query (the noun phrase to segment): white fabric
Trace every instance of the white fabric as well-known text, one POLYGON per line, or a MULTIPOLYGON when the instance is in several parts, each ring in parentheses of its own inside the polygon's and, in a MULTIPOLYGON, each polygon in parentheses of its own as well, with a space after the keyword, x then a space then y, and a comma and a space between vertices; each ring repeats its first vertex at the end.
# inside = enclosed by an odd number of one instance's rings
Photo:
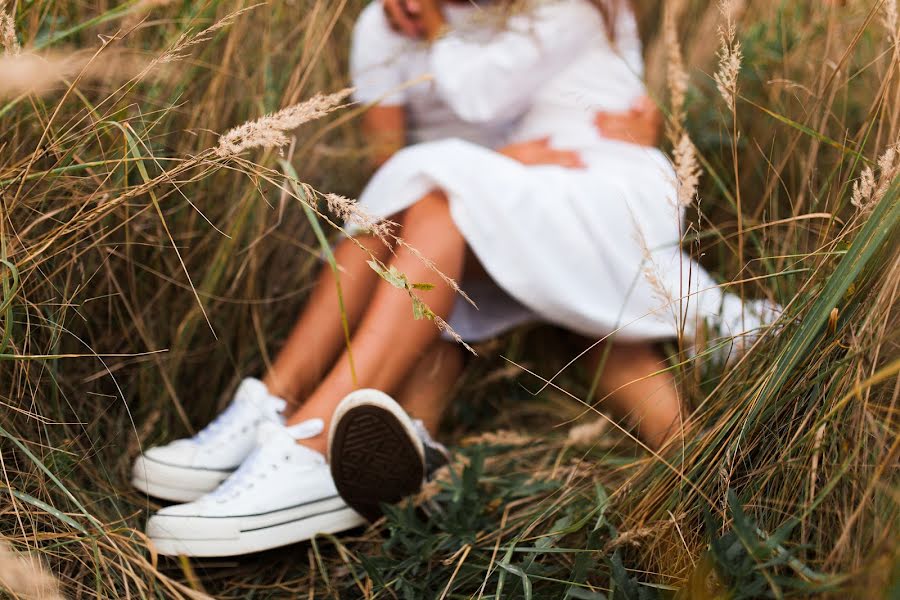
MULTIPOLYGON (((265 422, 282 423, 285 401, 270 394, 262 382, 254 378, 245 378, 239 386, 230 405, 206 427, 191 438, 176 440, 166 445, 149 448, 144 452, 144 456, 167 465, 200 469, 233 470, 237 468, 256 445, 258 426, 265 422)), ((139 460, 141 469, 148 468, 139 460)))
POLYGON ((320 433, 323 428, 323 421, 316 419, 289 428, 273 423, 266 423, 259 427, 259 443, 237 470, 215 490, 191 503, 165 507, 157 513, 163 516, 235 516, 260 514, 306 503, 335 497, 337 493, 325 457, 321 454, 295 442, 299 439, 306 439, 320 433))
MULTIPOLYGON (((380 0, 369 4, 361 13, 354 28, 350 57, 350 73, 354 89, 354 100, 363 103, 376 103, 382 106, 405 106, 409 141, 413 143, 443 139, 453 136, 491 147, 502 145, 514 120, 514 115, 486 124, 464 123, 443 100, 430 76, 431 70, 429 63, 431 51, 427 42, 408 38, 393 31, 384 15, 380 0)), ((480 9, 473 4, 447 4, 443 7, 449 27, 465 28, 475 17, 480 9)))
POLYGON ((582 171, 553 166, 526 166, 462 139, 448 139, 410 146, 394 155, 371 180, 359 200, 368 213, 384 218, 410 206, 436 187, 448 194, 453 220, 493 280, 500 286, 471 296, 490 311, 476 315, 460 302, 449 322, 466 340, 481 340, 534 315, 591 337, 616 333, 620 339, 659 339, 693 333, 701 319, 728 312, 727 323, 744 308, 737 298, 723 295, 706 272, 679 249, 682 212, 675 204, 674 174, 666 158, 658 150, 601 138, 592 121, 598 110, 626 110, 644 92, 634 19, 624 9, 616 48, 608 41, 599 12, 586 0, 565 0, 539 6, 534 12, 512 18, 507 29, 486 39, 467 30, 454 32, 434 45, 429 62, 438 92, 460 119, 485 124, 527 110, 510 139, 527 140, 548 136, 555 148, 577 150, 588 167, 582 171), (529 309, 524 312, 508 295, 529 309))

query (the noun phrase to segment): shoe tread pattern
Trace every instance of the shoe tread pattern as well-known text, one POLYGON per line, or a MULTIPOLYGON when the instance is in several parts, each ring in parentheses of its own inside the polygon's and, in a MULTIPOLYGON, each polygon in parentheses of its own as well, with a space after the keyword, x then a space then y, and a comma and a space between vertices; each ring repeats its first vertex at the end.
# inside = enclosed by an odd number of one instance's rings
POLYGON ((348 411, 338 423, 332 445, 331 468, 335 484, 344 501, 358 512, 370 520, 375 520, 382 515, 380 503, 395 503, 419 490, 424 476, 424 466, 414 441, 393 414, 379 407, 371 406, 359 406, 348 411))

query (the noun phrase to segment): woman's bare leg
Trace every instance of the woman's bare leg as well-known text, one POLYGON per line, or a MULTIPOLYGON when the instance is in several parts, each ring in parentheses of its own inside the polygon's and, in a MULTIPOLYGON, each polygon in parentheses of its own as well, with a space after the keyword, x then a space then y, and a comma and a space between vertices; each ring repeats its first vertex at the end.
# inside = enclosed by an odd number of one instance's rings
POLYGON ((438 339, 421 357, 396 394, 397 399, 411 417, 421 419, 430 433, 436 435, 443 415, 451 399, 451 395, 463 370, 463 351, 458 344, 438 339))
MULTIPOLYGON (((425 350, 437 339, 439 333, 433 321, 413 319, 410 298, 405 290, 398 289, 385 282, 379 282, 369 305, 351 341, 356 377, 355 383, 348 355, 344 352, 329 373, 303 405, 287 420, 290 425, 311 418, 323 418, 327 432, 334 408, 345 395, 358 388, 371 387, 393 394, 425 350)), ((407 211, 403 220, 402 236, 407 241, 447 276, 457 280, 462 272, 466 248, 464 239, 452 220, 446 196, 438 190, 427 195, 407 211)), ((413 282, 434 282, 438 276, 413 253, 405 248, 398 250, 390 264, 413 282)), ((441 280, 430 290, 419 293, 436 315, 446 319, 453 305, 455 292, 441 280)), ((327 434, 302 442, 319 451, 325 451, 327 434)))
MULTIPOLYGON (((335 275, 327 264, 322 270, 315 286, 290 335, 263 380, 270 392, 287 400, 293 406, 299 405, 304 393, 311 391, 337 356, 345 341, 337 292, 335 275)), ((345 313, 351 330, 358 322, 379 277, 366 262, 373 256, 384 262, 391 250, 375 236, 362 236, 355 239, 369 252, 364 251, 352 240, 343 240, 334 251, 335 259, 341 270, 340 277, 345 313)))
MULTIPOLYGON (((636 426, 639 438, 651 448, 658 449, 668 440, 680 432, 681 404, 674 378, 670 372, 656 373, 666 367, 665 357, 650 343, 614 343, 607 355, 598 380, 597 399, 608 397, 603 403, 619 416, 623 417, 636 426)), ((599 346, 589 354, 595 373, 604 356, 604 346, 599 346)))

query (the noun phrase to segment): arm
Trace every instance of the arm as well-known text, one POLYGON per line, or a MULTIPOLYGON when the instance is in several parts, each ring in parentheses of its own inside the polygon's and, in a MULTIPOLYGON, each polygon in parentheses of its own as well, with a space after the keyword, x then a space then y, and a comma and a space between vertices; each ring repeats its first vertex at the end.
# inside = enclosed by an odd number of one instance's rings
POLYGON ((574 151, 553 149, 549 143, 549 137, 540 139, 514 143, 497 150, 501 154, 526 165, 553 165, 576 169, 584 168, 585 166, 579 154, 574 151))
POLYGON ((362 128, 366 141, 371 149, 371 166, 378 167, 405 144, 407 131, 405 109, 407 97, 402 85, 408 78, 404 60, 408 42, 399 34, 393 32, 380 5, 376 3, 365 7, 354 28, 350 56, 350 73, 354 88, 354 100, 370 106, 363 116, 362 128))
POLYGON ((370 160, 372 168, 378 168, 406 144, 406 120, 405 111, 402 106, 373 106, 363 116, 362 128, 366 140, 372 150, 370 160))
POLYGON ((628 142, 639 145, 654 147, 658 145, 662 121, 662 115, 652 98, 645 96, 638 99, 627 112, 619 113, 598 112, 594 122, 602 137, 628 142))

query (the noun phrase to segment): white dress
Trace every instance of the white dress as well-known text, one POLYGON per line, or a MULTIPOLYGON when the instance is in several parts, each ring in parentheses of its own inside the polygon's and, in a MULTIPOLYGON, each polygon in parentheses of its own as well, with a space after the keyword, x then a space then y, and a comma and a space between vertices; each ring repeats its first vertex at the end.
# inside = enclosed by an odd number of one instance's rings
MULTIPOLYGON (((480 310, 459 302, 449 322, 468 341, 488 338, 519 322, 536 317, 592 337, 611 335, 623 340, 655 340, 693 334, 700 320, 715 317, 735 334, 761 324, 734 295, 724 294, 706 272, 680 250, 682 211, 676 204, 675 178, 669 162, 659 150, 602 138, 592 122, 597 110, 624 111, 644 92, 640 46, 632 14, 621 10, 615 48, 607 38, 600 13, 586 0, 565 0, 537 6, 532 12, 511 17, 504 28, 486 35, 483 28, 463 26, 449 19, 454 31, 420 52, 419 66, 433 77, 430 88, 470 131, 509 126, 510 118, 522 115, 509 134, 509 142, 549 137, 553 147, 578 151, 587 168, 580 170, 551 166, 526 166, 459 136, 416 144, 399 151, 375 174, 358 200, 369 214, 385 218, 407 208, 436 187, 447 193, 453 220, 494 282, 473 289, 464 283, 480 310)), ((407 71, 405 82, 416 75, 407 71)))

